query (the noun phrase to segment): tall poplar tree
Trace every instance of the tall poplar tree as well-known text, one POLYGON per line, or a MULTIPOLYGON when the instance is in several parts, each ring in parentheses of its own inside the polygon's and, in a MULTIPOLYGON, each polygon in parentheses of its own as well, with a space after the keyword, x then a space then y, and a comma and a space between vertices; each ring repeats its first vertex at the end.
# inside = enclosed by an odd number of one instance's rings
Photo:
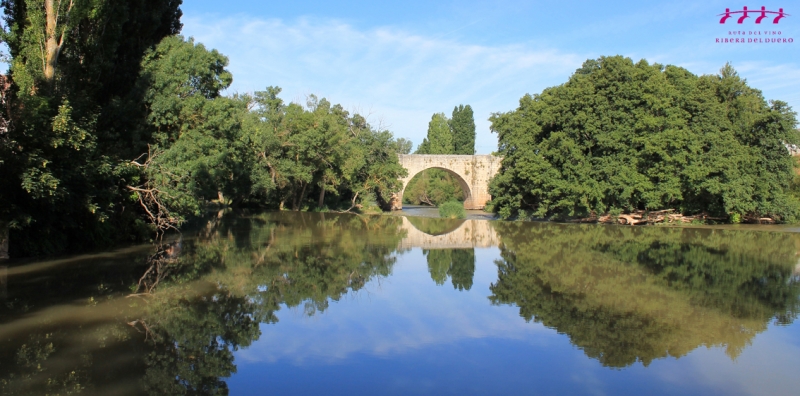
POLYGON ((450 122, 453 139, 453 154, 470 155, 475 155, 475 142, 476 132, 473 111, 470 105, 459 105, 454 108, 450 122))
POLYGON ((449 124, 450 122, 444 113, 434 113, 428 127, 427 136, 417 150, 415 154, 453 154, 453 139, 449 124))

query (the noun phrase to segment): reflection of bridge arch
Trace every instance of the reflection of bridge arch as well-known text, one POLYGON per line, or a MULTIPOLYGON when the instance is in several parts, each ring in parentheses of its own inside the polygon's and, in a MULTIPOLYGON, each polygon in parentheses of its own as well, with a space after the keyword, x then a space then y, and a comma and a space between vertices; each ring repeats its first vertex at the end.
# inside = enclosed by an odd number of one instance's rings
POLYGON ((480 220, 463 220, 459 227, 449 232, 438 235, 431 235, 420 230, 416 227, 404 216, 402 219, 402 228, 407 232, 406 236, 400 243, 399 249, 403 249, 416 247, 429 250, 440 249, 483 248, 497 246, 499 245, 499 239, 492 225, 492 221, 480 220))
POLYGON ((395 195, 391 208, 397 210, 402 209, 402 198, 405 188, 414 176, 427 169, 442 169, 453 175, 460 185, 465 195, 464 205, 466 209, 482 209, 491 198, 488 191, 488 185, 490 180, 499 170, 502 158, 489 155, 399 155, 400 164, 408 171, 407 177, 401 179, 403 184, 399 195, 395 195))
POLYGON ((405 217, 411 224, 414 227, 418 230, 426 234, 434 236, 445 235, 460 228, 466 220, 462 219, 437 218, 429 217, 422 217, 408 216, 410 217, 405 217))

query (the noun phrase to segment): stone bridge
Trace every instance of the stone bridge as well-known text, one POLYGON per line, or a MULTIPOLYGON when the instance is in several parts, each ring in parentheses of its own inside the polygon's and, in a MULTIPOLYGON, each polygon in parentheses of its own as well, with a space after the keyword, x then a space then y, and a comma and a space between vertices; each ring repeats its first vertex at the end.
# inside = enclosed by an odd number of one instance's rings
POLYGON ((404 155, 400 154, 399 159, 401 164, 408 172, 407 177, 401 179, 403 186, 399 194, 394 196, 392 200, 392 210, 401 210, 403 193, 410 180, 419 173, 427 169, 442 169, 453 175, 460 185, 465 194, 464 209, 482 209, 491 198, 488 191, 488 185, 490 180, 500 169, 502 158, 490 155, 422 155, 416 154, 404 155))
POLYGON ((431 235, 420 230, 411 223, 406 216, 403 216, 402 228, 407 231, 406 237, 400 242, 398 248, 402 250, 415 247, 428 250, 441 249, 486 248, 499 245, 499 238, 490 221, 484 220, 449 220, 454 223, 455 228, 443 234, 437 235, 431 235))

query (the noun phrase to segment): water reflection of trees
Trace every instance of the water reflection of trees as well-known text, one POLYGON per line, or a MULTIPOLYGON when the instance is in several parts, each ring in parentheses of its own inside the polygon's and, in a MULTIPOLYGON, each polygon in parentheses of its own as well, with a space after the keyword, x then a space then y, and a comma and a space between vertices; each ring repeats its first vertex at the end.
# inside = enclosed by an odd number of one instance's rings
POLYGON ((475 269, 475 260, 474 249, 438 249, 434 250, 423 250, 423 254, 427 257, 428 270, 432 279, 438 285, 443 285, 449 277, 454 288, 458 290, 470 290, 472 286, 475 269))
MULTIPOLYGON (((277 322, 286 307, 301 309, 310 316, 327 309, 329 303, 362 291, 369 282, 389 275, 395 262, 394 253, 404 236, 401 217, 320 214, 274 213, 259 216, 215 216, 195 235, 184 235, 177 257, 168 252, 179 241, 172 241, 154 257, 170 257, 162 263, 163 276, 146 284, 154 293, 118 299, 123 288, 129 292, 146 269, 126 265, 112 275, 70 274, 68 269, 44 283, 71 291, 60 298, 89 301, 86 318, 79 326, 66 319, 18 330, 0 348, 0 394, 32 394, 101 393, 121 383, 137 383, 127 393, 174 394, 227 394, 226 378, 235 372, 234 351, 252 344, 260 335, 259 324, 277 322)), ((589 356, 608 366, 620 367, 668 356, 681 356, 700 346, 724 346, 733 358, 772 321, 789 324, 798 315, 798 277, 792 277, 796 248, 792 234, 691 229, 637 228, 518 223, 494 223, 502 241, 497 281, 490 287, 494 304, 516 304, 525 320, 536 320, 565 334, 589 356)), ((474 249, 424 250, 432 279, 441 286, 449 279, 457 290, 471 290, 475 268, 474 249)), ((37 309, 56 299, 55 290, 35 298, 37 273, 29 274, 31 296, 23 300, 14 283, 9 283, 9 304, 24 301, 37 309)), ((26 314, 21 310, 0 318, 12 321, 26 314)))
POLYGON ((374 217, 322 214, 273 213, 249 218, 237 218, 217 223, 198 237, 184 242, 182 256, 176 265, 183 265, 190 271, 166 280, 153 296, 145 314, 135 320, 137 328, 147 334, 152 349, 148 354, 144 386, 150 394, 223 394, 228 392, 224 379, 234 372, 233 351, 249 345, 260 336, 259 323, 276 323, 281 306, 302 307, 308 316, 324 311, 330 302, 362 289, 370 279, 388 276, 395 261, 393 253, 403 236, 400 218, 385 216, 374 217))
POLYGON ((161 245, 150 257, 156 258, 155 267, 126 266, 121 273, 110 277, 130 292, 148 269, 159 276, 147 276, 138 284, 139 292, 128 298, 119 298, 119 290, 96 292, 106 280, 84 277, 76 296, 86 302, 87 290, 95 289, 87 307, 79 307, 77 325, 67 318, 36 325, 29 334, 16 336, 1 346, 0 394, 104 394, 111 389, 116 393, 172 395, 188 394, 205 395, 229 393, 224 378, 235 372, 234 350, 252 344, 260 335, 259 324, 277 322, 282 307, 302 307, 309 316, 325 310, 330 302, 362 289, 372 279, 389 275, 395 260, 393 253, 404 235, 399 217, 320 214, 275 213, 257 216, 221 216, 213 218, 196 234, 161 245), (129 389, 118 389, 120 383, 132 384, 129 389))
POLYGON ((515 304, 526 321, 534 320, 568 335, 574 344, 606 366, 623 367, 639 361, 646 365, 654 359, 670 356, 682 356, 699 346, 724 346, 729 356, 734 359, 758 332, 764 331, 771 321, 788 324, 798 315, 800 283, 792 274, 796 249, 792 234, 698 229, 634 228, 518 223, 500 223, 495 226, 502 241, 497 280, 491 287, 491 301, 496 304, 515 304))

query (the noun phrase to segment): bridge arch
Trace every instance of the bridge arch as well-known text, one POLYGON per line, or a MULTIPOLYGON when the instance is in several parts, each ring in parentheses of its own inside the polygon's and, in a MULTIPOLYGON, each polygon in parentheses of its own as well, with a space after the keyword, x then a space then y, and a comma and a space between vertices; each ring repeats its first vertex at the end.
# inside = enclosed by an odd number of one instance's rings
POLYGON ((464 194, 464 203, 466 208, 467 202, 471 202, 472 197, 472 193, 470 189, 470 185, 465 178, 465 177, 454 171, 443 167, 438 167, 434 166, 420 170, 414 174, 409 173, 408 181, 404 181, 403 187, 399 194, 402 200, 405 190, 408 185, 413 178, 421 173, 431 169, 437 169, 442 170, 453 176, 455 180, 461 188, 464 194))
POLYGON ((500 169, 502 158, 489 155, 436 155, 402 154, 398 155, 400 163, 408 172, 407 177, 401 179, 402 187, 399 194, 394 194, 392 201, 392 210, 402 210, 402 196, 407 185, 414 176, 427 169, 442 169, 454 176, 461 186, 465 194, 465 200, 464 205, 466 209, 482 209, 491 198, 488 191, 488 185, 490 180, 500 169))

